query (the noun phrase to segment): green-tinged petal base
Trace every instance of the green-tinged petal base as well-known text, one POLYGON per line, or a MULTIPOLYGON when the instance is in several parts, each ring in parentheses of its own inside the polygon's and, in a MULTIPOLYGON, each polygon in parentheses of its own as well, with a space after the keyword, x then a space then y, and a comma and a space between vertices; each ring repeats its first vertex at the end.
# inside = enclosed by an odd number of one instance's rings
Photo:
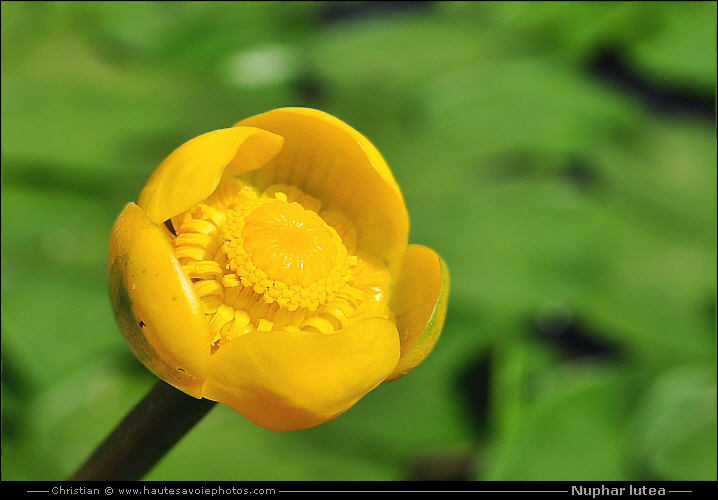
POLYGON ((202 306, 195 294, 191 283, 182 270, 169 243, 161 230, 136 204, 131 203, 126 206, 113 227, 110 245, 109 275, 111 300, 118 324, 131 349, 138 359, 162 380, 195 397, 200 397, 202 385, 207 374, 210 354, 209 329, 202 306))
POLYGON ((394 380, 414 369, 431 351, 438 340, 442 329, 447 309, 450 280, 447 264, 432 250, 422 245, 413 244, 408 246, 402 265, 398 281, 393 293, 390 307, 394 311, 401 342, 401 357, 399 363, 386 381, 394 380))

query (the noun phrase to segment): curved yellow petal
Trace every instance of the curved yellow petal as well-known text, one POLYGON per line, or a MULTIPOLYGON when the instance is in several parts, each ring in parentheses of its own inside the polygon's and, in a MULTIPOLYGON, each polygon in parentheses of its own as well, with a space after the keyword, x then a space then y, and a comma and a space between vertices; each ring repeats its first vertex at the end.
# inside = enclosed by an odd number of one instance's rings
POLYGON ((223 175, 237 175, 261 167, 277 154, 282 148, 283 138, 269 132, 250 127, 233 127, 209 132, 194 138, 185 143, 168 156, 153 173, 139 197, 138 204, 155 223, 161 223, 172 217, 192 208, 210 196, 220 183, 223 175))
POLYGON ((413 244, 408 247, 402 263, 401 271, 389 306, 395 314, 401 345, 401 359, 387 381, 396 379, 412 370, 430 353, 439 338, 446 314, 450 280, 448 268, 443 260, 431 249, 421 245, 413 244))
POLYGON ((220 348, 212 356, 209 373, 202 395, 230 406, 252 421, 271 430, 286 431, 307 428, 335 417, 350 407, 361 397, 384 380, 399 360, 399 343, 395 325, 389 320, 371 317, 333 334, 318 334, 282 331, 255 331, 236 338, 220 348))
POLYGON ((182 270, 170 244, 159 227, 135 203, 130 203, 123 210, 112 229, 110 245, 109 274, 111 301, 119 327, 131 349, 138 359, 162 380, 195 397, 200 397, 202 385, 207 374, 210 355, 209 329, 202 306, 194 291, 191 283, 182 270))
POLYGON ((281 108, 242 120, 235 126, 253 126, 284 136, 285 142, 283 150, 264 167, 254 172, 251 180, 261 190, 272 184, 296 185, 308 194, 322 200, 325 208, 340 210, 353 221, 358 231, 358 248, 388 260, 399 257, 406 247, 409 227, 408 214, 399 188, 388 166, 376 148, 361 134, 337 118, 318 110, 303 108, 281 108))

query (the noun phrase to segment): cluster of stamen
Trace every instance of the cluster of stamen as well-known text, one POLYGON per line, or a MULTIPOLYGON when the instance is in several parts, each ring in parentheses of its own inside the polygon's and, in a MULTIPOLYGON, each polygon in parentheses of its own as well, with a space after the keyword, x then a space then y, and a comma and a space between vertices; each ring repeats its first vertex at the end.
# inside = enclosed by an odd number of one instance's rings
POLYGON ((322 203, 293 186, 272 185, 260 193, 250 186, 237 181, 229 187, 221 186, 212 197, 174 220, 177 236, 172 238, 175 254, 203 303, 208 319, 213 350, 236 337, 257 330, 280 330, 331 333, 347 326, 367 315, 387 315, 385 292, 390 280, 385 267, 355 256, 356 231, 352 223, 338 211, 321 209, 322 203))

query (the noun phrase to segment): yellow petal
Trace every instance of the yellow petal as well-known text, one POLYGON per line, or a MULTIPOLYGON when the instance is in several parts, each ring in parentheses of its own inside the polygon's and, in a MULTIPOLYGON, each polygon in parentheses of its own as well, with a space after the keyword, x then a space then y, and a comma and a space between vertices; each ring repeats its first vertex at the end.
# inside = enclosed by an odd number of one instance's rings
POLYGON ((389 306, 395 314, 401 345, 401 357, 399 363, 386 381, 393 380, 407 373, 417 366, 431 351, 439 338, 446 314, 450 281, 448 268, 443 260, 431 249, 421 245, 412 244, 408 247, 402 263, 401 271, 389 306))
POLYGON ((323 202, 323 208, 341 211, 353 221, 358 231, 358 249, 390 260, 401 255, 407 243, 409 224, 407 211, 400 191, 388 166, 376 148, 361 134, 343 122, 328 114, 317 110, 304 108, 282 108, 248 118, 240 122, 235 126, 254 126, 284 136, 285 142, 283 150, 264 167, 254 172, 252 180, 261 190, 273 184, 295 185, 323 202))
POLYGON ((318 334, 282 331, 255 331, 236 338, 220 348, 212 355, 209 374, 203 390, 203 397, 227 404, 255 423, 272 430, 285 431, 307 428, 335 417, 350 407, 361 397, 385 379, 395 366, 399 357, 399 343, 395 325, 389 319, 369 318, 333 334, 318 334))
POLYGON ((171 246, 161 230, 137 205, 129 203, 118 217, 111 233, 109 271, 111 301, 119 327, 133 352, 143 364, 164 381, 195 397, 200 397, 202 385, 207 374, 210 355, 210 342, 207 321, 201 304, 175 256, 171 246))
POLYGON ((209 132, 194 138, 182 145, 167 157, 154 172, 140 195, 138 204, 155 223, 160 223, 193 207, 210 196, 220 183, 223 175, 237 175, 261 167, 282 149, 283 137, 251 127, 233 127, 209 132))

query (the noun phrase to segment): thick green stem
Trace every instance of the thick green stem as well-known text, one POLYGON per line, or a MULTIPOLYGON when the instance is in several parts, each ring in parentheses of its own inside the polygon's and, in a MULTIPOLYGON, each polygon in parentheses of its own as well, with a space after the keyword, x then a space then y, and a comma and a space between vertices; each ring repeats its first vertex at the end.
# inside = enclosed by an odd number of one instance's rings
POLYGON ((212 401, 194 398, 159 380, 151 391, 126 417, 71 479, 74 480, 139 480, 216 404, 212 401))

